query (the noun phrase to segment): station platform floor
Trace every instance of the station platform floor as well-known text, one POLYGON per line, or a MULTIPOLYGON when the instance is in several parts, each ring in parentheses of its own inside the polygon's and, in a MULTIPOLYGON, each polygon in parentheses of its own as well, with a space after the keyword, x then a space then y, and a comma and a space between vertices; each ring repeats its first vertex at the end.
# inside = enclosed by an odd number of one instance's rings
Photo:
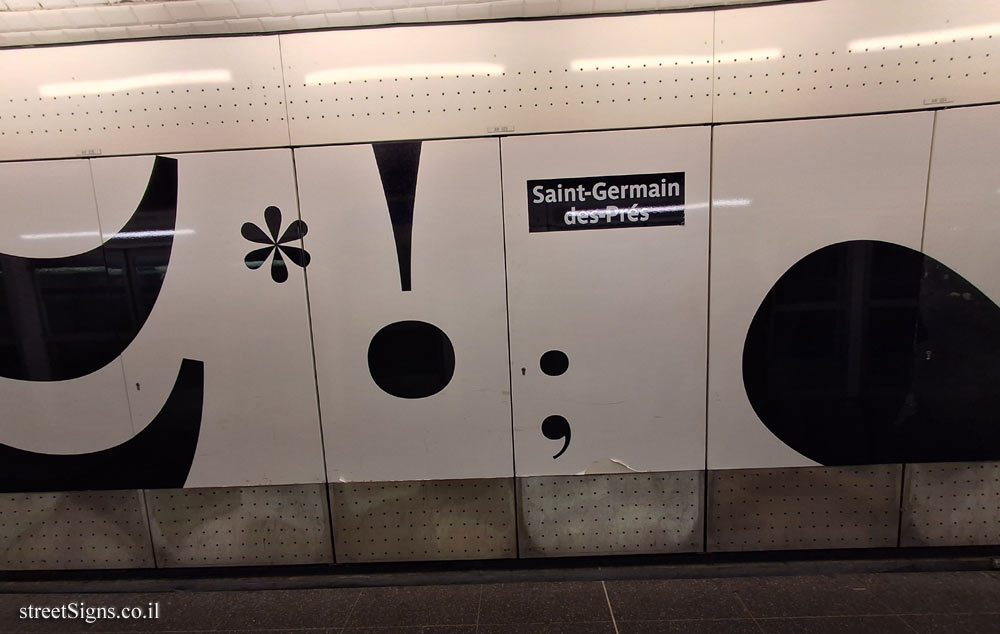
POLYGON ((694 578, 625 578, 598 570, 594 578, 558 581, 532 581, 530 573, 508 582, 389 585, 365 585, 363 579, 353 587, 257 588, 275 583, 243 583, 241 589, 223 590, 185 580, 173 580, 169 591, 129 591, 129 583, 108 586, 95 581, 79 582, 80 591, 45 592, 62 582, 0 583, 0 632, 162 632, 179 633, 254 632, 331 634, 1000 634, 1000 572, 987 570, 756 575, 713 577, 710 572, 694 578), (89 625, 84 618, 47 619, 22 617, 24 607, 59 607, 76 602, 82 615, 82 607, 143 607, 158 603, 159 618, 131 620, 96 618, 89 625))

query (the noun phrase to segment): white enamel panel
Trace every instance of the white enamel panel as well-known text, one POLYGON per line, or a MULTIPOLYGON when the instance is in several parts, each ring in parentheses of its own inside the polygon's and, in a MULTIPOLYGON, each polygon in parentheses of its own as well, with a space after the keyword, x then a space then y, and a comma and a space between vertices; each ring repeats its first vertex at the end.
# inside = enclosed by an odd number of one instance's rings
POLYGON ((336 31, 281 35, 291 136, 294 145, 511 133, 653 126, 711 121, 712 12, 653 15, 336 31))
POLYGON ((714 130, 708 424, 708 469, 720 469, 807 466, 817 464, 785 445, 762 424, 749 403, 742 378, 743 346, 752 318, 773 284, 797 261, 821 247, 847 240, 880 240, 920 249, 933 113, 918 113, 867 117, 720 126, 714 130))
MULTIPOLYGON (((130 404, 137 428, 151 422, 169 395, 183 358, 204 361, 205 393, 201 433, 187 487, 204 487, 323 482, 323 468, 303 270, 289 263, 288 281, 279 284, 271 280, 269 261, 255 271, 245 267, 244 255, 260 246, 241 237, 242 223, 251 221, 267 231, 263 218, 264 208, 274 205, 282 211, 281 232, 298 217, 291 153, 290 149, 178 155, 179 197, 173 249, 159 298, 143 329, 123 355, 130 404)), ((133 209, 149 176, 153 156, 93 159, 94 179, 103 227, 120 227, 133 209)))
POLYGON ((86 252, 99 246, 101 242, 89 163, 82 160, 38 161, 0 164, 0 191, 3 197, 3 230, 0 234, 0 252, 21 257, 57 257, 86 252))
MULTIPOLYGON (((97 371, 74 380, 49 382, 23 381, 0 377, 0 402, 4 402, 3 435, 0 442, 23 449, 47 453, 84 453, 114 446, 130 438, 133 432, 126 397, 121 362, 117 360, 97 371)), ((87 160, 0 163, 0 190, 4 197, 0 209, 4 230, 0 236, 0 253, 19 257, 40 258, 70 256, 97 248, 101 241, 90 169, 87 160)))
POLYGON ((373 481, 512 476, 512 453, 499 158, 497 140, 481 139, 422 143, 412 225, 412 291, 402 291, 392 227, 372 145, 362 145, 295 150, 302 214, 310 229, 304 241, 314 258, 308 274, 318 377, 330 481, 373 481), (370 375, 367 359, 371 338, 387 324, 415 319, 438 326, 450 339, 455 353, 455 373, 444 389, 424 398, 399 398, 381 390, 370 375))
POLYGON ((938 112, 935 128, 924 243, 924 251, 961 275, 985 293, 996 303, 1000 304, 1000 250, 996 249, 1000 241, 1000 158, 997 151, 1000 146, 1000 106, 983 106, 938 112))
POLYGON ((827 0, 715 12, 714 121, 736 121, 916 109, 942 105, 979 103, 1000 100, 1000 4, 990 0, 881 0, 827 0))
POLYGON ((709 159, 711 131, 707 127, 506 138, 502 143, 516 461, 518 476, 704 469, 705 379, 707 321, 709 159), (673 172, 685 172, 685 225, 529 233, 527 180, 673 172), (565 417, 573 434, 566 453, 553 460, 564 442, 543 437, 540 423, 551 414, 565 417), (559 377, 542 374, 539 363, 542 354, 553 349, 567 353, 570 368, 559 377))
POLYGON ((273 37, 166 40, 0 51, 0 92, 5 103, 0 115, 0 160, 110 154, 129 154, 287 145, 288 141, 278 39, 273 37))

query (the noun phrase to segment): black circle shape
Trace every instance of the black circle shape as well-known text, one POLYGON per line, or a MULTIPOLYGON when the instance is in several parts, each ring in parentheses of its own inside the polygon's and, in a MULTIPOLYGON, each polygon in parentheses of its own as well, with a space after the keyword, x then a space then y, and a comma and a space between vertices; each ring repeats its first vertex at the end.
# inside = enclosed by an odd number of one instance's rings
POLYGON ((568 356, 563 352, 559 350, 549 350, 541 356, 539 365, 543 373, 550 376, 558 376, 563 374, 567 371, 569 364, 568 356))
POLYGON ((571 429, 569 423, 565 417, 558 415, 550 415, 543 420, 541 427, 542 432, 545 437, 551 440, 565 439, 563 447, 553 458, 557 458, 565 452, 569 445, 571 438, 571 429))
POLYGON ((368 362, 370 375, 376 384, 386 393, 401 398, 413 399, 429 397, 443 390, 453 377, 455 366, 454 348, 448 336, 436 326, 422 321, 400 321, 385 326, 374 335, 368 348, 368 362))

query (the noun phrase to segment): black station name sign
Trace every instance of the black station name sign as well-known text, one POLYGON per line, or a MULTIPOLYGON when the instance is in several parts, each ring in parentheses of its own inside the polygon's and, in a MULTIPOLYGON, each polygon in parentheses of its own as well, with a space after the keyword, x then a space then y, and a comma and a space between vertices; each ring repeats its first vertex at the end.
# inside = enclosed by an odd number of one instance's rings
POLYGON ((685 218, 684 172, 534 180, 527 181, 529 232, 538 232, 669 225, 683 225, 685 218))

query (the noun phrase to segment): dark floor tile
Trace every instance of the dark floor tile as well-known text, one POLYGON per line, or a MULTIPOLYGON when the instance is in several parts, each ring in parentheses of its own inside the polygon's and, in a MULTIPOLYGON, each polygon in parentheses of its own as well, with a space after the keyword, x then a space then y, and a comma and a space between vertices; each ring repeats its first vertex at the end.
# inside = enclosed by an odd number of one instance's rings
POLYGON ((430 625, 474 625, 476 621, 481 591, 480 585, 448 585, 444 586, 417 586, 365 588, 351 613, 347 624, 347 628, 368 627, 430 625))
POLYGON ((687 620, 618 622, 618 634, 761 634, 760 630, 751 619, 727 619, 725 620, 687 620))
POLYGON ((707 619, 746 618, 750 616, 733 590, 714 579, 674 579, 668 580, 614 581, 605 582, 616 621, 664 621, 674 619, 707 619))
POLYGON ((514 583, 484 585, 479 620, 480 624, 536 623, 564 623, 612 621, 602 582, 586 582, 514 583))
POLYGON ((416 626, 392 627, 350 627, 342 631, 340 634, 476 634, 476 625, 414 625, 416 626))
POLYGON ((818 617, 796 618, 761 619, 756 622, 765 634, 914 634, 900 617, 894 616, 851 616, 849 617, 818 617))
POLYGON ((550 623, 524 623, 479 625, 478 634, 616 634, 613 622, 600 622, 550 623))
POLYGON ((909 615, 901 617, 917 634, 996 634, 1000 629, 1000 614, 943 614, 941 615, 909 615))
POLYGON ((838 575, 834 576, 790 576, 745 578, 718 580, 722 587, 735 591, 754 617, 846 616, 892 614, 891 610, 878 600, 867 586, 864 578, 858 575, 838 575))
MULTIPOLYGON (((888 573, 867 575, 866 582, 876 596, 897 614, 1000 612, 1000 584, 990 573, 978 572, 945 572, 939 573, 919 572, 915 573, 888 573)), ((1000 631, 999 624, 996 631, 1000 631)))

